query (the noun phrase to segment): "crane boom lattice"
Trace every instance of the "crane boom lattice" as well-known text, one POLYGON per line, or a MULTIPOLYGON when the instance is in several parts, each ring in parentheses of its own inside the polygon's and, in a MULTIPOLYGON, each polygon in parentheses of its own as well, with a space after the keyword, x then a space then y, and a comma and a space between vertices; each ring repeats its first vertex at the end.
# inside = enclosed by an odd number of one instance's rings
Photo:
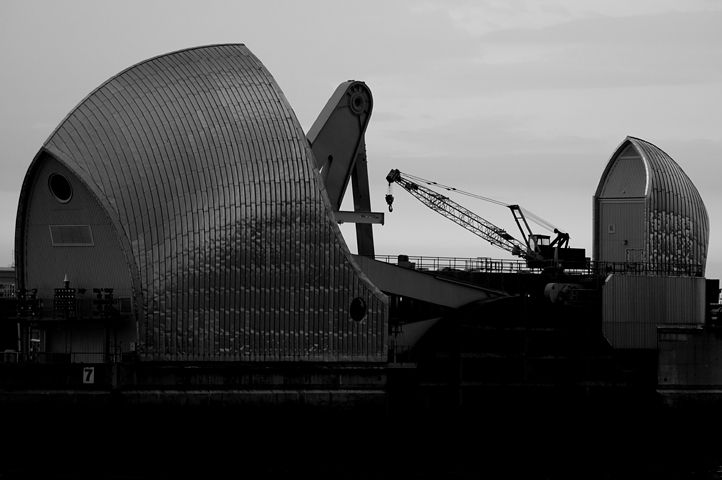
POLYGON ((387 177, 388 184, 395 183, 399 185, 429 208, 482 238, 494 246, 510 252, 518 256, 526 256, 527 247, 504 230, 455 202, 449 198, 423 186, 402 177, 400 170, 392 170, 387 177))

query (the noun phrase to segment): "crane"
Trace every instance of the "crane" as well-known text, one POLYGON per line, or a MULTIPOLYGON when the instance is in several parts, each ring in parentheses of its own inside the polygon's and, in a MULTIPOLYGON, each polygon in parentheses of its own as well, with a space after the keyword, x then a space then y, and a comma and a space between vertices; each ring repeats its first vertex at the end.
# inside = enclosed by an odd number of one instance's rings
POLYGON ((456 189, 406 174, 397 169, 392 169, 386 177, 389 187, 389 193, 385 196, 390 211, 393 211, 393 197, 390 186, 395 182, 428 207, 487 241, 492 245, 525 259, 530 265, 549 260, 559 260, 559 249, 569 250, 568 259, 577 261, 584 258, 584 249, 568 249, 569 235, 518 205, 508 205, 498 201, 463 192, 468 195, 508 207, 522 235, 524 241, 519 241, 503 229, 495 225, 452 200, 448 197, 418 183, 415 180, 432 185, 437 185, 451 191, 456 189), (558 235, 553 242, 549 243, 549 235, 532 234, 524 212, 535 220, 553 230, 558 235))

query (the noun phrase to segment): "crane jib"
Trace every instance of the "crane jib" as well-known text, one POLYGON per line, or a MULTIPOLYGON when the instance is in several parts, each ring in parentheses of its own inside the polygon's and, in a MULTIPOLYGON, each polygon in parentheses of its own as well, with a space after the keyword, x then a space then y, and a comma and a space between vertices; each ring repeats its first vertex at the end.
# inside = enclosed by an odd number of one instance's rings
MULTIPOLYGON (((569 235, 553 227, 557 237, 550 245, 548 235, 533 234, 528 224, 525 212, 537 223, 541 222, 547 228, 554 226, 517 205, 508 205, 500 202, 464 192, 457 189, 408 175, 404 174, 397 169, 392 169, 386 178, 389 184, 389 194, 385 197, 391 212, 393 199, 390 188, 392 183, 396 183, 428 207, 497 247, 510 252, 514 255, 525 258, 529 261, 544 261, 544 255, 549 255, 552 247, 568 248, 569 235), (495 225, 447 197, 407 178, 413 178, 429 185, 434 185, 450 191, 454 191, 505 206, 510 209, 524 240, 523 242, 516 239, 503 229, 495 225)), ((558 256, 555 248, 554 259, 558 256)), ((580 250, 583 258, 583 249, 572 249, 580 250)), ((575 254, 573 258, 580 256, 575 254)))

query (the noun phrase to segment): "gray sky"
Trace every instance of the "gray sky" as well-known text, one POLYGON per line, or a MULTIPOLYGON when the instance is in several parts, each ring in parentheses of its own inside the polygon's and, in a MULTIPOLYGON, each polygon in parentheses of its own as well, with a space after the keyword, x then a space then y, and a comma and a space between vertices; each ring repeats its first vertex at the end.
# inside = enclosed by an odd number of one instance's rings
MULTIPOLYGON (((306 132, 338 84, 349 79, 366 81, 374 96, 374 111, 366 134, 374 209, 385 211, 386 174, 393 168, 508 203, 517 203, 572 234, 571 245, 591 251, 592 197, 608 159, 627 135, 641 137, 670 154, 697 186, 709 211, 711 230, 707 277, 722 278, 722 107, 722 1, 714 0, 444 0, 202 1, 63 1, 1 0, 0 7, 0 153, 3 165, 0 191, 0 266, 11 264, 18 195, 25 172, 36 152, 65 115, 98 85, 128 67, 150 57, 185 48, 218 43, 245 43, 275 76, 306 132)), ((378 254, 512 258, 421 205, 397 186, 395 208, 383 227, 374 227, 378 254)), ((515 233, 512 216, 506 208, 462 197, 454 199, 496 224, 515 233)), ((356 250, 352 226, 342 227, 352 252, 356 250)))

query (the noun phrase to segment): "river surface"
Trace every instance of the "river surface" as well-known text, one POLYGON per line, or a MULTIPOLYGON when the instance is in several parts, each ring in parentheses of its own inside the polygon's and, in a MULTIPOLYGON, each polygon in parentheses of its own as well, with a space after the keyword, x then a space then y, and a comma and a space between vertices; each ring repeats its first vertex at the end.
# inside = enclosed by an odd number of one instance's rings
POLYGON ((305 410, 283 415, 240 409, 169 408, 165 407, 126 411, 74 409, 70 411, 35 407, 22 412, 3 411, 5 425, 0 472, 1 478, 257 478, 372 479, 461 478, 510 479, 722 479, 722 415, 713 410, 681 414, 640 409, 579 412, 541 410, 533 411, 490 409, 467 415, 358 416, 353 413, 309 415, 305 410))

